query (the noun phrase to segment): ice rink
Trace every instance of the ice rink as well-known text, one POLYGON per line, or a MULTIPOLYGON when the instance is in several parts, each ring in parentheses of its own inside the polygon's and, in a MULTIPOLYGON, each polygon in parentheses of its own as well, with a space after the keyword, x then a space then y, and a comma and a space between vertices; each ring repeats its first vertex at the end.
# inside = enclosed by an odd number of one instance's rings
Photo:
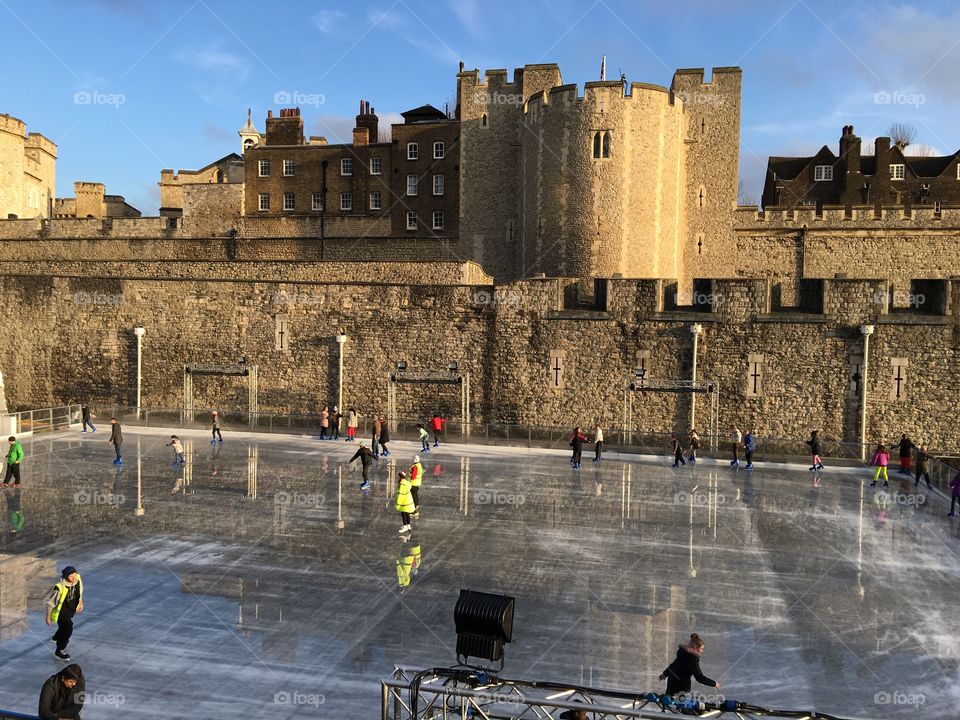
POLYGON ((391 495, 396 472, 409 467, 413 443, 392 443, 393 456, 376 464, 371 490, 361 492, 359 462, 345 466, 356 446, 316 438, 225 433, 225 443, 212 447, 206 434, 185 431, 187 464, 173 468, 168 432, 125 428, 124 465, 115 468, 107 432, 45 435, 25 440, 24 487, 0 492, 4 521, 0 565, 0 708, 35 713, 40 685, 59 668, 40 600, 65 565, 75 565, 83 576, 86 600, 68 650, 87 675, 87 718, 379 718, 379 682, 396 664, 433 667, 455 664, 453 608, 460 587, 516 596, 514 642, 507 646, 504 676, 646 691, 664 689, 657 677, 692 631, 706 639, 702 669, 721 683, 723 696, 770 707, 809 709, 864 718, 957 718, 960 706, 960 539, 942 498, 913 494, 912 480, 889 495, 875 492, 864 469, 829 469, 815 477, 803 466, 761 465, 751 474, 709 460, 674 471, 666 458, 609 455, 597 466, 586 452, 582 471, 570 469, 567 450, 443 446, 426 456, 421 513, 408 540, 400 538, 391 495), (10 512, 20 506, 25 524, 17 533, 10 512))

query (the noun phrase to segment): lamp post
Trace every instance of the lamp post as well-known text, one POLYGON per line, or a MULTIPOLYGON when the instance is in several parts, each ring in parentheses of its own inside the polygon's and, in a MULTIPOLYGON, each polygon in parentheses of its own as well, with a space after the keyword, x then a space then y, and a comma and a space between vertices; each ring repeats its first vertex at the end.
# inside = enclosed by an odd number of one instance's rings
POLYGON ((325 215, 327 203, 327 172, 329 161, 325 159, 321 161, 322 173, 321 198, 320 233, 320 259, 325 260, 325 215))
POLYGON ((135 327, 133 331, 137 339, 137 377, 136 400, 136 416, 139 421, 141 417, 142 377, 142 342, 145 331, 145 327, 135 327))
MULTIPOLYGON (((697 380, 698 356, 698 339, 702 329, 702 325, 697 322, 689 326, 689 330, 693 336, 692 355, 692 368, 691 381, 695 384, 697 380)), ((696 393, 691 391, 690 426, 691 430, 696 427, 695 419, 696 417, 696 393)))
POLYGON ((339 353, 338 358, 338 403, 337 408, 339 412, 343 413, 343 372, 344 346, 348 338, 341 329, 336 336, 336 341, 338 344, 339 353))
POLYGON ((860 400, 860 430, 861 460, 865 461, 867 457, 866 440, 867 398, 868 373, 869 353, 869 339, 875 330, 874 325, 860 325, 860 331, 863 336, 863 357, 861 373, 862 375, 862 380, 860 384, 861 395, 860 400))

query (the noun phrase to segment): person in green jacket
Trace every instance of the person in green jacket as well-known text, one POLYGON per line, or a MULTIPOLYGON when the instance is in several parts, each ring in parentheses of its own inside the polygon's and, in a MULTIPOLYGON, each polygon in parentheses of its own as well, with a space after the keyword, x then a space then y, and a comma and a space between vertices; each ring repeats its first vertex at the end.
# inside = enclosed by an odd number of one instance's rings
POLYGON ((21 481, 20 468, 20 464, 24 456, 24 452, 20 443, 14 436, 10 436, 8 440, 10 444, 10 448, 7 457, 7 465, 5 477, 0 487, 7 487, 10 483, 11 476, 14 481, 11 485, 15 488, 19 488, 21 481))

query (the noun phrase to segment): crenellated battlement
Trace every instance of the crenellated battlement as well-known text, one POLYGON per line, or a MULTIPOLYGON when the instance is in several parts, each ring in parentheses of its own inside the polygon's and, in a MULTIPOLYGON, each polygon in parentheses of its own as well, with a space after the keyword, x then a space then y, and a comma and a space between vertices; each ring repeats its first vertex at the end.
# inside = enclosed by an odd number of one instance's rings
POLYGON ((525 112, 537 112, 549 106, 567 107, 576 105, 585 106, 594 106, 613 101, 622 102, 625 107, 653 102, 665 102, 670 105, 674 105, 675 96, 668 88, 653 84, 637 82, 629 83, 630 93, 626 94, 626 86, 619 81, 592 81, 584 84, 582 94, 577 84, 565 84, 532 94, 523 108, 525 112))
POLYGON ((22 138, 26 138, 26 122, 7 114, 0 114, 0 132, 4 132, 16 135, 22 138))
POLYGON ((57 144, 40 133, 29 133, 26 139, 25 146, 28 149, 36 149, 46 153, 55 158, 57 157, 57 144))
POLYGON ((813 206, 789 208, 772 207, 762 211, 755 207, 738 207, 734 213, 734 230, 781 228, 795 229, 800 228, 880 229, 891 228, 960 229, 960 206, 942 206, 938 213, 933 205, 915 206, 911 208, 900 206, 880 207, 879 214, 873 206, 853 206, 849 210, 842 206, 825 206, 819 211, 813 206))

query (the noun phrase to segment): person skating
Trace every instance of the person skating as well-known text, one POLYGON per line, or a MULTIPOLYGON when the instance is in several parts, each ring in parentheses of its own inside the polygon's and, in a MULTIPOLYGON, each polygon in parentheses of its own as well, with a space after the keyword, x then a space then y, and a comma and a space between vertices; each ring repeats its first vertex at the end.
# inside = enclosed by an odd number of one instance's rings
POLYGON ((881 442, 877 446, 870 465, 875 466, 874 478, 870 485, 872 487, 876 486, 877 481, 882 474, 885 488, 889 488, 887 467, 889 462, 889 452, 885 444, 881 442))
POLYGON ((416 455, 413 459, 413 463, 410 470, 411 491, 414 507, 413 518, 419 517, 419 510, 420 504, 419 491, 422 484, 424 469, 421 463, 420 456, 416 455))
POLYGON ((211 445, 218 442, 222 444, 223 440, 221 430, 221 423, 219 411, 212 411, 212 434, 211 445))
POLYGON ((915 488, 918 487, 921 477, 925 477, 927 488, 931 488, 931 483, 929 473, 929 461, 930 455, 925 444, 917 448, 916 458, 915 488))
POLYGON ((444 428, 446 422, 440 415, 435 414, 431 420, 430 424, 434 440, 433 447, 438 447, 440 443, 440 439, 443 434, 444 428))
POLYGON ((910 475, 911 471, 912 452, 915 446, 910 438, 904 432, 898 444, 899 446, 900 473, 910 475))
POLYGON ((677 694, 690 692, 693 678, 703 685, 720 689, 720 684, 703 674, 700 667, 700 660, 705 646, 703 641, 698 634, 692 633, 688 644, 679 646, 676 658, 659 677, 660 681, 667 680, 666 694, 672 696, 677 694))
POLYGON ((823 464, 821 459, 822 445, 817 429, 811 432, 811 438, 804 442, 810 447, 810 451, 812 458, 812 463, 809 469, 811 471, 815 471, 819 469, 823 469, 823 464))
POLYGON ((347 435, 346 442, 354 442, 357 428, 359 423, 359 417, 355 409, 351 407, 348 409, 347 416, 347 435))
POLYGON ((121 447, 123 442, 122 431, 121 427, 116 417, 112 417, 111 420, 111 434, 108 442, 113 444, 117 458, 112 462, 115 464, 122 464, 121 447))
POLYGON ((688 459, 690 463, 696 463, 696 452, 701 448, 701 442, 698 434, 695 429, 692 428, 689 432, 689 455, 688 459))
POLYGON ((81 406, 82 424, 82 433, 86 433, 88 424, 94 434, 96 432, 96 428, 91 421, 91 412, 88 404, 84 402, 81 406))
POLYGON ((332 439, 336 441, 339 439, 340 426, 342 421, 342 414, 339 410, 338 406, 334 406, 331 415, 331 425, 332 439))
POLYGON ((328 406, 324 406, 321 412, 321 430, 319 439, 322 440, 328 439, 329 434, 330 414, 328 406))
POLYGON ((674 457, 674 462, 672 467, 676 468, 682 465, 685 466, 686 464, 684 457, 683 445, 678 435, 672 433, 671 438, 674 457))
POLYGON ((735 425, 732 430, 731 437, 731 446, 733 459, 731 460, 730 465, 735 467, 739 467, 739 447, 742 441, 742 435, 739 427, 735 425))
POLYGON ((395 510, 401 513, 402 526, 398 532, 402 534, 412 531, 411 520, 411 514, 415 511, 415 507, 411 489, 411 483, 407 476, 406 472, 401 471, 398 476, 397 485, 397 491, 395 503, 395 510))
POLYGON ((951 504, 950 511, 947 517, 951 517, 955 515, 955 506, 960 505, 960 472, 951 480, 951 504))
POLYGON ((65 651, 73 633, 73 618, 75 614, 83 611, 83 585, 81 577, 74 566, 67 566, 62 570, 61 577, 48 594, 46 601, 46 625, 57 624, 57 630, 52 639, 56 644, 55 656, 63 660, 69 660, 71 656, 65 651))
POLYGON ((604 439, 602 428, 599 423, 594 426, 594 439, 593 439, 595 451, 595 457, 592 462, 601 463, 602 450, 604 439))
POLYGON ((172 447, 175 454, 175 459, 173 465, 182 464, 185 462, 185 457, 184 448, 182 443, 177 435, 172 435, 170 443, 166 444, 167 447, 172 447))
POLYGON ((570 438, 569 443, 572 448, 571 466, 575 469, 579 469, 581 465, 583 443, 587 440, 587 436, 582 431, 580 426, 576 426, 573 430, 570 438))
POLYGON ((0 483, 0 487, 7 487, 11 485, 10 480, 13 479, 12 488, 19 488, 21 483, 21 463, 24 457, 22 446, 15 436, 9 436, 8 440, 9 444, 9 448, 6 460, 6 472, 2 483, 0 483))
POLYGON ((372 455, 374 459, 379 459, 380 451, 380 440, 382 425, 379 417, 375 417, 372 428, 372 455))
POLYGON ((76 664, 70 664, 46 680, 41 689, 38 710, 39 720, 79 720, 85 698, 85 681, 81 667, 76 664))
POLYGON ((373 459, 372 451, 366 446, 365 441, 361 440, 357 451, 347 464, 351 464, 355 460, 360 459, 362 468, 362 474, 363 480, 360 488, 365 489, 369 487, 369 469, 373 459))
POLYGON ((387 444, 390 440, 389 430, 387 422, 383 417, 380 417, 380 444, 383 456, 387 457, 391 455, 391 453, 388 449, 387 444))
POLYGON ((422 423, 418 423, 417 426, 418 434, 418 438, 421 442, 421 452, 427 453, 430 452, 429 435, 426 429, 422 423))
POLYGON ((756 449, 756 439, 752 429, 749 429, 744 437, 745 462, 746 461, 745 469, 749 471, 753 471, 753 465, 752 461, 753 455, 756 449))

